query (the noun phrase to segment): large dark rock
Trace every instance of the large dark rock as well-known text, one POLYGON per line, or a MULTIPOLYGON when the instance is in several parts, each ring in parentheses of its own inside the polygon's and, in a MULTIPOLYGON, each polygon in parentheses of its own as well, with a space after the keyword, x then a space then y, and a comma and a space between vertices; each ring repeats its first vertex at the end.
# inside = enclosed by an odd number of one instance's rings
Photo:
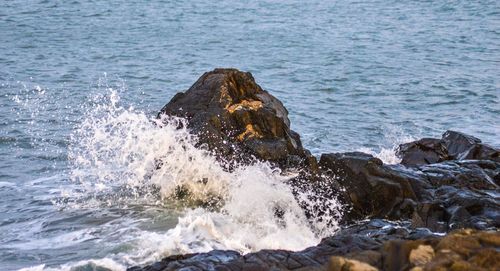
POLYGON ((449 161, 437 164, 421 166, 415 169, 408 169, 413 175, 421 180, 426 180, 428 185, 420 198, 417 208, 412 217, 414 227, 425 227, 442 232, 467 227, 479 229, 491 229, 500 227, 500 195, 499 190, 500 186, 500 163, 486 160, 465 160, 463 161, 449 161))
POLYGON ((350 207, 343 217, 344 223, 351 223, 356 220, 367 218, 382 218, 398 220, 405 219, 411 220, 414 227, 425 227, 435 231, 446 232, 453 229, 468 227, 480 229, 486 229, 500 226, 500 196, 499 192, 500 163, 487 160, 477 160, 449 161, 436 164, 413 167, 407 167, 400 165, 384 165, 382 161, 368 154, 355 152, 353 153, 323 154, 319 162, 320 168, 324 173, 336 179, 338 183, 332 183, 342 187, 340 199, 350 207))
POLYGON ((298 176, 288 181, 297 196, 307 190, 310 198, 298 201, 312 221, 326 217, 338 218, 330 214, 337 213, 321 198, 336 198, 347 207, 343 219, 343 224, 366 218, 410 219, 415 227, 427 227, 433 230, 444 231, 462 227, 484 228, 499 226, 498 204, 500 171, 498 150, 482 143, 478 138, 448 130, 441 139, 426 138, 400 146, 398 153, 402 158, 402 165, 384 165, 382 161, 370 155, 357 152, 322 155, 319 163, 321 170, 316 166, 316 160, 301 144, 299 136, 291 130, 287 112, 282 103, 256 84, 251 74, 232 69, 216 69, 206 73, 186 92, 177 94, 159 113, 159 117, 166 115, 188 118, 188 127, 198 135, 199 144, 211 150, 222 161, 250 163, 255 158, 273 163, 286 170, 291 167, 303 169, 298 176), (315 202, 316 206, 310 206, 311 202, 315 202))
POLYGON ((397 154, 401 159, 401 164, 406 165, 419 165, 436 163, 450 159, 449 158, 448 153, 444 144, 441 139, 428 138, 424 138, 417 141, 401 144, 398 149, 397 154))
POLYGON ((284 168, 289 167, 297 167, 315 164, 315 158, 306 150, 302 146, 299 135, 290 129, 290 124, 287 111, 281 102, 258 85, 251 74, 233 69, 216 69, 202 75, 186 92, 176 94, 170 102, 164 106, 158 116, 167 115, 187 118, 189 122, 188 126, 198 137, 200 145, 205 146, 223 160, 228 161, 249 162, 253 156, 258 159, 272 162, 284 168))
POLYGON ((492 160, 500 162, 500 150, 488 145, 481 143, 481 140, 475 137, 454 131, 446 131, 443 135, 441 139, 427 138, 421 139, 413 142, 402 144, 398 147, 397 155, 402 159, 401 164, 410 166, 436 163, 449 160, 468 160, 472 159, 479 160, 492 160))
POLYGON ((401 212, 411 212, 417 198, 408 177, 401 174, 384 165, 381 160, 368 154, 357 152, 350 153, 322 154, 319 165, 322 170, 333 179, 337 180, 345 190, 343 194, 343 203, 347 202, 352 208, 344 217, 345 221, 350 221, 367 217, 394 217, 399 218, 410 214, 401 214, 401 212))

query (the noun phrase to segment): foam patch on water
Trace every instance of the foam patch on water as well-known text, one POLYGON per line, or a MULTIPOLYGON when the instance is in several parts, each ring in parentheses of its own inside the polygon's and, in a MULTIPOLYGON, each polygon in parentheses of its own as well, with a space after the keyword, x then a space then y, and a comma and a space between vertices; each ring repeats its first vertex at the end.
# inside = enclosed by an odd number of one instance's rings
POLYGON ((15 184, 11 182, 0 181, 0 188, 7 187, 15 187, 15 184))
POLYGON ((75 263, 67 264, 61 266, 56 268, 48 267, 44 264, 20 269, 19 271, 72 271, 85 270, 120 271, 125 271, 126 269, 125 265, 120 264, 112 259, 108 258, 102 259, 95 259, 80 261, 75 263))
POLYGON ((63 248, 67 247, 95 238, 90 230, 80 230, 61 234, 55 237, 47 238, 43 238, 32 240, 26 243, 9 244, 4 247, 12 248, 27 249, 25 248, 34 249, 43 249, 48 247, 49 245, 51 249, 63 248))
POLYGON ((237 166, 230 172, 226 171, 209 151, 195 147, 196 137, 188 131, 186 120, 167 117, 159 120, 133 108, 120 106, 120 98, 114 90, 110 89, 110 95, 99 97, 96 103, 72 135, 69 157, 73 164, 70 176, 77 189, 64 190, 62 203, 72 208, 99 208, 101 204, 112 205, 122 202, 144 202, 148 204, 170 204, 181 209, 183 214, 175 227, 158 232, 140 231, 135 238, 133 250, 109 256, 119 264, 131 265, 148 263, 172 254, 205 252, 215 249, 227 249, 245 253, 265 249, 277 249, 300 250, 316 244, 324 237, 331 234, 339 228, 335 220, 340 216, 340 205, 333 199, 322 201, 332 211, 325 220, 314 217, 309 220, 296 198, 307 198, 307 192, 296 197, 286 182, 290 177, 283 176, 279 170, 266 163, 256 162, 247 166, 237 166), (331 223, 325 224, 326 219, 331 223))

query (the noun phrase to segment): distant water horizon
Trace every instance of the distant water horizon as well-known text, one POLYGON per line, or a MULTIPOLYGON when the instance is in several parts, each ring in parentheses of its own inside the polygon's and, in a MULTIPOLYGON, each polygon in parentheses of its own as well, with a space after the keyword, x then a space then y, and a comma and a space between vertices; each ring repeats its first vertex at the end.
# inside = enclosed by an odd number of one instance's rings
POLYGON ((178 92, 187 90, 203 73, 218 67, 230 67, 251 72, 259 85, 283 102, 289 113, 292 129, 300 134, 304 145, 316 155, 329 152, 361 151, 373 154, 387 163, 396 163, 395 149, 399 144, 424 137, 440 137, 447 129, 463 132, 480 138, 485 144, 500 146, 500 3, 496 1, 307 1, 203 1, 175 2, 155 0, 142 3, 115 1, 14 1, 0 2, 0 265, 6 270, 29 268, 33 270, 68 270, 72 267, 94 265, 120 271, 131 265, 151 262, 167 255, 218 249, 234 249, 244 253, 265 248, 301 249, 317 243, 322 236, 337 229, 311 228, 298 218, 289 228, 277 229, 275 223, 263 224, 273 214, 260 205, 249 209, 228 201, 225 215, 198 209, 182 208, 164 199, 173 181, 187 181, 203 173, 231 188, 224 193, 244 197, 243 188, 261 195, 261 202, 280 201, 289 204, 291 213, 300 218, 300 212, 286 187, 280 186, 283 179, 265 164, 243 167, 236 173, 225 173, 211 157, 189 145, 190 131, 151 127, 151 118, 178 92), (168 170, 151 174, 149 160, 153 154, 163 155, 160 146, 177 146, 188 141, 186 146, 175 148, 176 158, 169 161, 168 170), (179 163, 194 155, 199 158, 196 170, 187 168, 179 163), (256 213, 248 220, 260 226, 254 231, 241 221, 241 215, 256 213), (194 229, 201 237, 195 241, 187 229, 194 229), (253 187, 240 187, 246 180, 253 182, 253 187), (130 157, 141 157, 142 164, 130 157))

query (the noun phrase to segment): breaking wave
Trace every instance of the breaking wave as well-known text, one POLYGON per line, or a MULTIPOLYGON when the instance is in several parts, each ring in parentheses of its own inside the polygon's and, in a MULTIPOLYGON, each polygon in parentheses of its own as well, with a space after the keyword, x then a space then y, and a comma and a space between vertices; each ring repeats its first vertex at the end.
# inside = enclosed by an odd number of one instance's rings
MULTIPOLYGON (((62 208, 99 208, 103 206, 118 206, 130 204, 142 204, 162 206, 175 209, 180 215, 176 226, 158 231, 139 230, 135 232, 134 248, 125 253, 121 252, 99 260, 91 260, 60 266, 62 270, 83 265, 87 266, 98 265, 114 270, 124 270, 125 266, 148 263, 172 254, 205 252, 215 249, 227 249, 245 253, 265 249, 277 249, 300 250, 318 243, 321 238, 331 234, 338 229, 337 222, 341 215, 341 207, 335 199, 322 199, 320 203, 332 210, 317 217, 307 217, 303 206, 310 198, 307 191, 295 193, 286 181, 293 177, 284 175, 280 170, 265 162, 254 162, 249 165, 240 165, 228 172, 208 150, 195 147, 196 137, 187 129, 186 120, 172 117, 156 118, 134 108, 121 106, 120 98, 116 91, 109 89, 109 95, 97 97, 92 107, 85 116, 84 120, 72 134, 69 156, 72 165, 70 175, 74 186, 62 193, 62 198, 55 202, 62 208)), ((37 265, 33 270, 52 270, 37 265)))

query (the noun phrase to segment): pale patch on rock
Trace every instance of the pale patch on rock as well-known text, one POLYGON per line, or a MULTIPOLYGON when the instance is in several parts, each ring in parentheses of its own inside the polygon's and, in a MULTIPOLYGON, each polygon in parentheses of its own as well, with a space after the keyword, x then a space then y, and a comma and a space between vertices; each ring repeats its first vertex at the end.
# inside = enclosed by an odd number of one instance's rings
POLYGON ((429 262, 433 259, 435 255, 434 250, 431 246, 427 245, 420 245, 415 249, 414 249, 410 252, 409 259, 410 263, 411 263, 416 266, 422 266, 429 262))
POLYGON ((255 100, 252 101, 244 100, 239 103, 228 106, 226 108, 230 113, 234 113, 235 111, 242 110, 249 110, 256 111, 261 108, 263 107, 263 103, 261 101, 255 100))
POLYGON ((244 132, 237 136, 238 141, 242 141, 249 138, 262 138, 262 135, 254 129, 253 125, 251 124, 247 124, 244 132))
POLYGON ((380 270, 374 267, 369 264, 365 263, 355 260, 337 256, 333 256, 330 260, 328 271, 376 271, 380 270))

